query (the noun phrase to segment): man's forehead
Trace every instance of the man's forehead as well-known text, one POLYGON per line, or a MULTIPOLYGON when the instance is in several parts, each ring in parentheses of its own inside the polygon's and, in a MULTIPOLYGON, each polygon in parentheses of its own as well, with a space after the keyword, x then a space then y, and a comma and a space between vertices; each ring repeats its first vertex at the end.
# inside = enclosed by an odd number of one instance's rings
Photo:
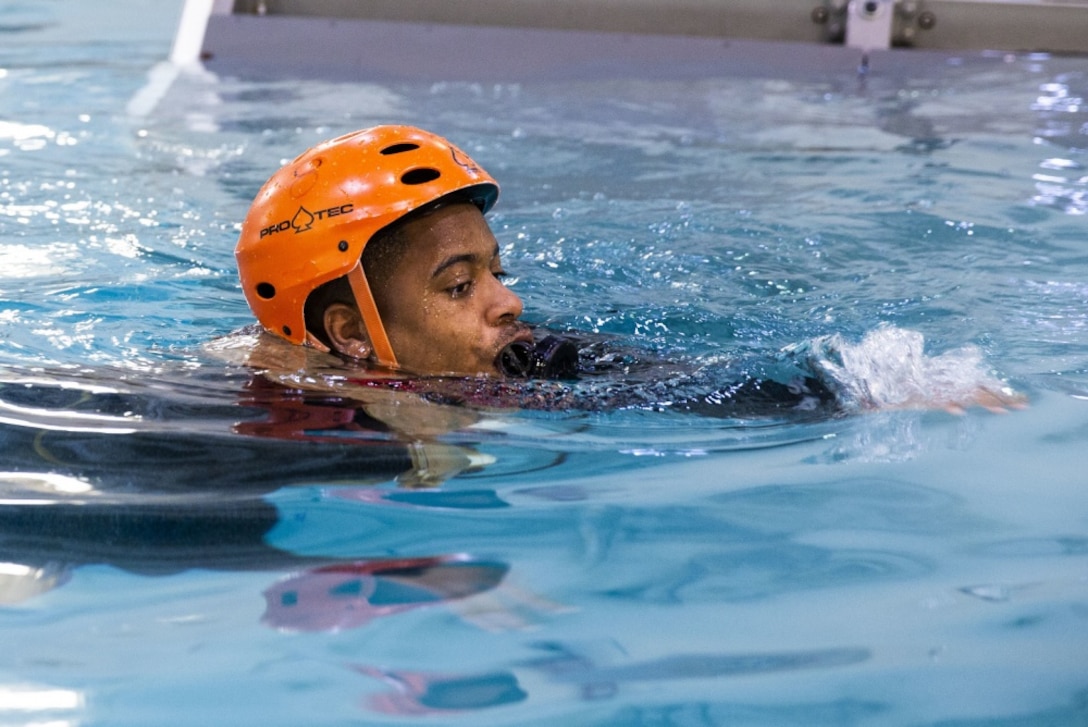
POLYGON ((408 223, 400 232, 407 244, 399 266, 425 271, 428 276, 436 275, 452 264, 463 262, 489 264, 499 256, 499 246, 481 212, 472 204, 459 204, 437 210, 433 213, 408 223))

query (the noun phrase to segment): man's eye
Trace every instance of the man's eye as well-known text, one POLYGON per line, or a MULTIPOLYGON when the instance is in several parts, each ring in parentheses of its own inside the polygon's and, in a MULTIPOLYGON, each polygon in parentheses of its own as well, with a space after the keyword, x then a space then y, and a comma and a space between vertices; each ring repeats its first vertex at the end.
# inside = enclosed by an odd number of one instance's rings
POLYGON ((466 281, 448 288, 448 291, 452 297, 460 297, 467 294, 471 288, 471 281, 466 281))

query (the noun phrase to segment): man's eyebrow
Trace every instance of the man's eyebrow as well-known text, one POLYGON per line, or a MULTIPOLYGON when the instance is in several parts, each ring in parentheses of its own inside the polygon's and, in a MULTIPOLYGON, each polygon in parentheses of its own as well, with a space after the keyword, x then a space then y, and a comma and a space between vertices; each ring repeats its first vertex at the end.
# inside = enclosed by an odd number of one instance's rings
MULTIPOLYGON (((435 278, 446 269, 461 262, 467 262, 473 264, 477 263, 477 256, 473 253, 464 253, 451 256, 443 260, 432 272, 431 279, 435 278)), ((496 243, 491 259, 499 258, 500 252, 499 247, 496 243)))

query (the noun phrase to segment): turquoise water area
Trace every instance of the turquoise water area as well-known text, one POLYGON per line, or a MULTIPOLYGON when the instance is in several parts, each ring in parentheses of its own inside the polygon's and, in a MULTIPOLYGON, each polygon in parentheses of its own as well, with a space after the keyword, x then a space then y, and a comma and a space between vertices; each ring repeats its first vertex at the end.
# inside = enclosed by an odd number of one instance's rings
POLYGON ((903 55, 866 75, 811 67, 645 76, 636 72, 489 83, 239 78, 191 70, 159 86, 182 3, 14 1, 0 7, 0 676, 0 725, 295 724, 744 725, 1075 725, 1088 723, 1088 223, 1088 60, 1027 54, 903 55), (321 139, 387 121, 420 125, 452 138, 499 179, 504 191, 491 221, 530 322, 618 335, 668 355, 704 362, 771 361, 785 348, 822 352, 828 336, 869 364, 852 381, 885 393, 904 382, 937 390, 997 379, 1029 396, 1029 408, 1011 413, 878 410, 819 422, 717 420, 644 409, 606 412, 471 412, 422 443, 359 415, 353 402, 304 392, 306 375, 295 372, 286 391, 223 353, 245 348, 251 317, 237 283, 232 247, 250 199, 275 167, 321 139))

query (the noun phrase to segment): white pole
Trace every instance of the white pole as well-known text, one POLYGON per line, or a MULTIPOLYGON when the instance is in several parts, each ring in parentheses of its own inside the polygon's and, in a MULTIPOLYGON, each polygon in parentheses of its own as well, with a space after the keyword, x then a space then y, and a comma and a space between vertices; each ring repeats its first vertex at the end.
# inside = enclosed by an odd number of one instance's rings
POLYGON ((200 59, 207 24, 212 12, 214 0, 185 0, 184 6, 170 56, 170 61, 177 66, 184 66, 197 63, 200 59))

